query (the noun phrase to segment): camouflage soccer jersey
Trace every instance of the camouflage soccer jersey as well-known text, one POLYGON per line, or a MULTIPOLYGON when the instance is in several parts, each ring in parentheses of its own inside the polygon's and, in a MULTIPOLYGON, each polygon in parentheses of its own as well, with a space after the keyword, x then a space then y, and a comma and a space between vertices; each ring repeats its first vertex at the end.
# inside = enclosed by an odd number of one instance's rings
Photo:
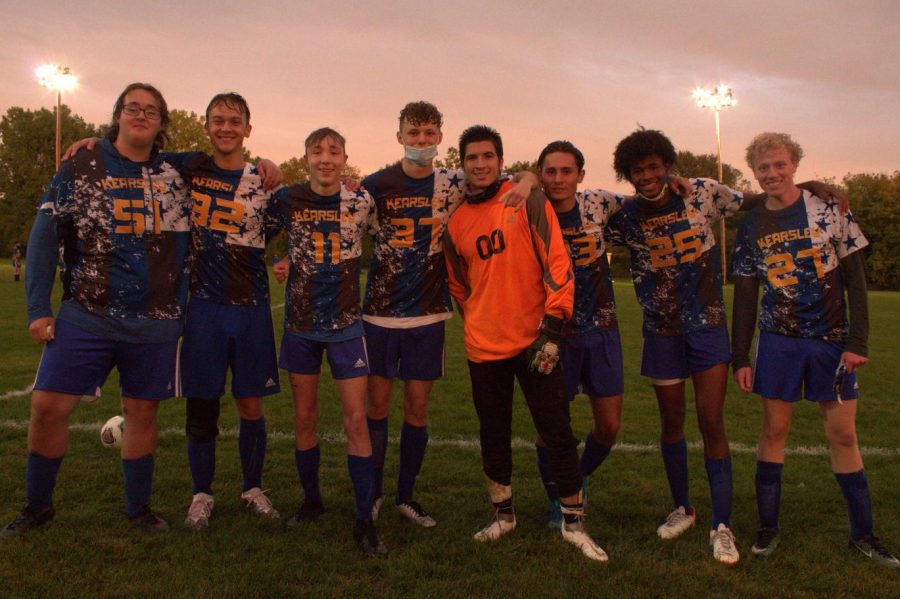
POLYGON ((721 267, 712 226, 716 222, 739 209, 743 195, 713 180, 707 179, 691 179, 692 190, 687 199, 670 192, 670 199, 662 206, 654 209, 643 199, 627 200, 622 209, 610 219, 607 238, 611 243, 627 246, 630 252, 632 277, 639 302, 643 309, 644 320, 643 329, 644 336, 674 336, 725 324, 725 312, 722 295, 721 267))
POLYGON ((769 210, 762 204, 750 212, 741 224, 736 241, 733 264, 735 276, 761 276, 764 288, 759 319, 759 330, 789 336, 824 339, 843 343, 848 333, 844 296, 844 284, 838 267, 841 259, 867 246, 867 241, 850 213, 840 214, 836 203, 825 201, 803 189, 800 199, 789 207, 779 210, 769 210))

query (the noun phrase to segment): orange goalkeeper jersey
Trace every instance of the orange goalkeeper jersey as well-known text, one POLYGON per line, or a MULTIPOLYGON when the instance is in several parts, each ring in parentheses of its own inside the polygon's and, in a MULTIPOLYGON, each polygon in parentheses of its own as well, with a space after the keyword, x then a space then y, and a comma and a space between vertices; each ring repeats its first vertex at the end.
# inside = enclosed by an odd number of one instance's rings
POLYGON ((517 355, 529 346, 538 335, 539 323, 545 313, 567 320, 573 315, 574 283, 570 260, 564 245, 556 215, 542 193, 532 193, 524 208, 517 211, 496 200, 514 186, 507 180, 493 198, 477 204, 466 202, 451 216, 444 238, 444 249, 448 270, 450 290, 464 318, 465 346, 468 359, 475 362, 499 360, 517 355))

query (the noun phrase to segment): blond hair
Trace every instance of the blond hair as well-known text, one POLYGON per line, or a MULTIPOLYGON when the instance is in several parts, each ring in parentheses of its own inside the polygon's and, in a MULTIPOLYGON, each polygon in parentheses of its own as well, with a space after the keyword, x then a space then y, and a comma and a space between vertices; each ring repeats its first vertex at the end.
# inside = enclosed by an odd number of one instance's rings
POLYGON ((755 136, 746 149, 746 160, 749 166, 753 169, 756 158, 761 154, 768 151, 783 148, 787 150, 795 164, 799 163, 804 154, 800 145, 792 139, 789 134, 783 133, 764 132, 755 136))

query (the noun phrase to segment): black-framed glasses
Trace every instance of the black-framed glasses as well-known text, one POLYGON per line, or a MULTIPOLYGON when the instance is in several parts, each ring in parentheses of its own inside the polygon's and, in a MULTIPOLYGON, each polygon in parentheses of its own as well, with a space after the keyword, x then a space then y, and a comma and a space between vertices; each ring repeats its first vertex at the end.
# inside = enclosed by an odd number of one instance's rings
POLYGON ((161 116, 160 111, 156 107, 150 106, 142 108, 139 104, 127 104, 123 106, 122 112, 129 116, 134 117, 142 113, 143 113, 147 120, 155 121, 160 120, 161 116))

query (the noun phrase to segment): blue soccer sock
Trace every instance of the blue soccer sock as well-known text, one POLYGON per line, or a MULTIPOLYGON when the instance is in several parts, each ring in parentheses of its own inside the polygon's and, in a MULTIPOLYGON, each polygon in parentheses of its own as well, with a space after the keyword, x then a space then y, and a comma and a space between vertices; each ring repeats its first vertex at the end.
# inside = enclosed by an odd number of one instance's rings
POLYGON ((149 504, 151 496, 154 466, 155 460, 153 454, 149 454, 140 458, 134 459, 122 459, 126 500, 126 513, 130 516, 136 515, 139 509, 149 504))
POLYGON ((35 453, 29 453, 27 458, 26 471, 26 498, 28 506, 35 509, 41 509, 51 506, 53 491, 55 487, 57 475, 64 457, 48 458, 35 453))
POLYGON ((383 477, 384 467, 388 442, 388 417, 381 419, 375 419, 367 418, 370 440, 372 448, 372 458, 374 466, 373 498, 379 498, 383 496, 383 477))
POLYGON ((313 503, 322 503, 319 481, 320 455, 320 447, 318 444, 311 448, 306 450, 299 450, 295 449, 295 459, 296 467, 304 493, 304 497, 305 501, 313 503))
POLYGON ((863 469, 852 473, 834 473, 844 497, 849 519, 852 539, 856 540, 873 533, 872 503, 867 478, 863 469))
POLYGON ((216 448, 216 439, 206 441, 193 441, 189 439, 187 443, 187 451, 189 464, 193 481, 193 494, 202 493, 213 495, 212 485, 215 474, 216 448))
POLYGON ((555 477, 551 468, 547 448, 535 444, 538 470, 548 498, 551 502, 558 501, 560 497, 558 487, 555 481, 555 477))
POLYGON ((760 528, 778 529, 781 496, 782 478, 784 464, 764 461, 757 461, 756 465, 755 486, 760 528))
POLYGON ((411 501, 416 480, 421 468, 429 438, 427 426, 418 427, 404 422, 401 432, 400 443, 400 459, 396 501, 397 505, 411 501))
POLYGON ((254 487, 261 488, 262 484, 262 476, 267 444, 266 422, 264 417, 256 420, 250 420, 240 419, 239 437, 238 442, 243 476, 242 491, 246 491, 254 487))
POLYGON ((716 530, 721 523, 731 529, 732 495, 733 491, 732 474, 732 461, 730 455, 722 459, 708 458, 704 459, 708 477, 712 507, 712 529, 716 530))
POLYGON ((690 511, 691 507, 688 492, 688 470, 686 441, 682 439, 674 443, 661 442, 660 446, 671 493, 675 507, 684 506, 686 511, 690 511))
POLYGON ((372 511, 373 497, 372 493, 374 477, 374 464, 371 456, 357 456, 348 454, 347 459, 348 470, 354 490, 356 505, 356 519, 368 519, 372 517, 372 511))
POLYGON ((582 476, 586 477, 592 474, 603 462, 609 455, 611 451, 611 447, 600 443, 594 438, 593 434, 589 432, 585 437, 584 448, 580 460, 580 468, 582 476))

